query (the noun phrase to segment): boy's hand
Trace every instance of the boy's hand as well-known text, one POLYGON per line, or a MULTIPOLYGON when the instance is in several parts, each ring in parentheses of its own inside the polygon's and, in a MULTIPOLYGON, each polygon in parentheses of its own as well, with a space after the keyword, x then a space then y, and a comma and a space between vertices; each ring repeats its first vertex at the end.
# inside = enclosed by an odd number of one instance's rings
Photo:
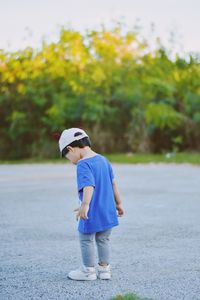
POLYGON ((118 212, 118 217, 122 217, 124 215, 124 211, 121 204, 117 204, 116 207, 116 208, 118 212))
POLYGON ((76 212, 76 219, 78 222, 79 216, 79 214, 80 208, 76 208, 75 210, 74 208, 74 212, 76 212))
POLYGON ((88 219, 87 213, 88 213, 89 208, 89 204, 83 203, 82 203, 81 207, 78 208, 73 211, 77 212, 76 215, 76 219, 78 222, 79 218, 81 219, 85 219, 84 220, 88 219))

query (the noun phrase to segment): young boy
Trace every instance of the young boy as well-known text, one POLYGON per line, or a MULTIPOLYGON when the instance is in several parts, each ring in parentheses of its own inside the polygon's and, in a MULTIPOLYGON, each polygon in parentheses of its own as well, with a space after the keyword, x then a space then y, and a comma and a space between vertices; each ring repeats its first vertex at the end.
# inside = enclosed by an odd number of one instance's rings
POLYGON ((111 274, 109 260, 109 238, 113 227, 118 225, 118 216, 120 217, 124 214, 116 182, 113 173, 111 165, 105 157, 95 152, 91 148, 91 143, 89 138, 84 130, 77 128, 71 128, 63 131, 59 139, 59 146, 62 157, 66 157, 71 162, 77 165, 77 183, 80 202, 80 207, 74 211, 76 211, 76 218, 79 222, 78 227, 83 265, 80 269, 72 271, 68 274, 68 277, 73 280, 94 280, 98 278, 103 279, 111 279, 111 274), (94 238, 97 246, 99 262, 96 276, 95 265, 94 238), (116 209, 119 212, 117 217, 116 209))

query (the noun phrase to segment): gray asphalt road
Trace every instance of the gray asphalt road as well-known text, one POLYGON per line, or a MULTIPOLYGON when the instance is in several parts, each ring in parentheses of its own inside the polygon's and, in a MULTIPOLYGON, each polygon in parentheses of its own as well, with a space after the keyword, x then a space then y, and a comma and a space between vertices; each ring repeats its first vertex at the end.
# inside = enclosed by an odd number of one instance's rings
POLYGON ((67 279, 67 273, 72 269, 79 267, 81 262, 78 238, 73 210, 77 205, 77 200, 75 167, 68 164, 37 164, 33 165, 0 165, 0 239, 1 263, 0 300, 54 299, 89 300, 108 299, 117 294, 131 292, 154 299, 165 300, 175 299, 194 300, 200 299, 200 167, 185 165, 178 166, 172 165, 113 165, 119 186, 125 209, 125 216, 120 219, 120 225, 113 230, 111 241, 111 261, 113 277, 111 281, 75 282, 67 279))

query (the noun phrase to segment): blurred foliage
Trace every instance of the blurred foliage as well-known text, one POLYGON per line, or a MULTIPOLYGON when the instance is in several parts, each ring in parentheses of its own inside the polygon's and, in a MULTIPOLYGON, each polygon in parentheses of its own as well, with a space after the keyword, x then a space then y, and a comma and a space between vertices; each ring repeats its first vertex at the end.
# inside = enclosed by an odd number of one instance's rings
POLYGON ((89 31, 83 35, 73 30, 62 28, 57 43, 43 43, 40 50, 29 48, 16 52, 11 53, 0 50, 0 159, 16 159, 26 157, 56 157, 58 144, 52 139, 52 133, 70 127, 80 127, 87 130, 97 151, 108 152, 155 152, 159 153, 167 151, 200 150, 200 58, 189 55, 184 59, 177 55, 174 59, 170 58, 167 50, 159 46, 154 51, 150 51, 147 43, 141 40, 140 36, 133 32, 124 32, 122 26, 118 25, 110 31, 103 27, 98 31, 89 31))

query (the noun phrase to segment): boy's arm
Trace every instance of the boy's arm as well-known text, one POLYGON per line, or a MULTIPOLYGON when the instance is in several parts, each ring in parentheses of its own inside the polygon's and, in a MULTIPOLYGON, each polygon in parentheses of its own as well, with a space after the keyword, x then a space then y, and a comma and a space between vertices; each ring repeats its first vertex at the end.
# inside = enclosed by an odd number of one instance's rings
POLYGON ((92 186, 87 186, 85 187, 84 187, 83 191, 83 195, 82 206, 83 204, 85 205, 89 205, 91 201, 94 189, 94 187, 92 186))
POLYGON ((89 205, 91 201, 94 189, 94 187, 92 186, 87 186, 83 188, 83 198, 82 203, 80 208, 74 211, 77 211, 76 218, 78 221, 79 217, 82 219, 88 219, 88 218, 87 214, 89 209, 89 205))
POLYGON ((115 179, 113 179, 113 188, 116 205, 116 208, 118 212, 118 216, 122 216, 124 213, 124 211, 122 207, 122 203, 119 192, 118 187, 118 186, 115 179))
POLYGON ((113 187, 115 199, 116 205, 120 205, 121 203, 121 201, 118 188, 117 184, 115 179, 113 179, 113 187))

